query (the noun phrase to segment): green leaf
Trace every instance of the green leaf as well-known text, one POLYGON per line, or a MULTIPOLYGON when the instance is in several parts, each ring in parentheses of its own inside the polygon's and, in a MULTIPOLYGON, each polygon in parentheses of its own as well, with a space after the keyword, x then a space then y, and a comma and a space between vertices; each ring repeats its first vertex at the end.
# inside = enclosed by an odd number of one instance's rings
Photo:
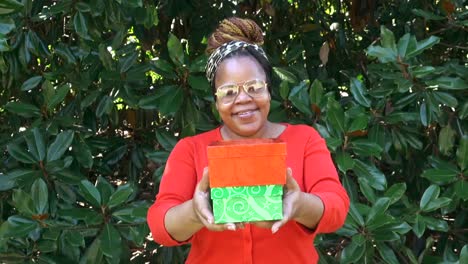
POLYGON ((74 154, 74 156, 81 165, 86 168, 91 168, 93 165, 94 161, 91 150, 90 149, 87 143, 80 137, 79 138, 72 146, 72 150, 74 154))
POLYGON ((464 90, 468 89, 468 83, 466 82, 462 79, 458 77, 451 77, 443 76, 433 80, 425 82, 428 86, 432 86, 437 87, 441 89, 454 90, 464 90))
POLYGON ((101 94, 99 90, 94 90, 96 91, 93 91, 84 98, 81 102, 80 107, 82 110, 88 107, 96 101, 96 100, 101 94))
POLYGON ((363 177, 358 177, 358 182, 360 191, 361 191, 364 196, 369 202, 374 203, 377 199, 377 197, 373 188, 370 186, 369 181, 369 180, 363 177))
MULTIPOLYGON (((161 59, 155 59, 157 60, 152 60, 151 63, 154 67, 153 66, 153 70, 162 76, 169 79, 176 79, 178 78, 175 72, 175 70, 172 64, 169 62, 165 60, 161 59)), ((204 72, 204 67, 203 70, 204 72)))
POLYGON ((68 230, 70 231, 64 231, 63 234, 65 238, 64 238, 69 244, 70 245, 74 247, 84 247, 85 243, 83 235, 78 231, 72 230, 68 230))
POLYGON ((10 17, 0 17, 0 35, 7 35, 16 28, 15 21, 10 17))
POLYGON ((430 202, 436 199, 439 195, 440 191, 440 187, 437 185, 435 185, 433 184, 426 189, 422 196, 420 203, 420 209, 423 210, 428 206, 430 202))
POLYGON ((92 183, 87 180, 82 180, 79 185, 79 189, 80 189, 82 195, 89 203, 98 208, 101 206, 101 196, 99 192, 95 186, 92 183))
POLYGON ((12 198, 13 204, 19 212, 23 215, 27 216, 31 216, 35 214, 35 212, 33 202, 30 194, 26 192, 21 189, 14 189, 13 192, 12 198))
POLYGON ((410 67, 410 72, 413 77, 420 78, 424 77, 434 72, 435 72, 436 69, 434 67, 430 66, 413 66, 415 67, 410 67))
POLYGON ((58 43, 56 47, 54 48, 55 52, 54 53, 56 54, 67 61, 68 63, 72 64, 76 64, 76 60, 75 56, 68 46, 63 43, 58 43))
POLYGON ((372 45, 367 48, 367 54, 368 56, 377 58, 381 63, 396 62, 397 58, 397 54, 395 50, 393 50, 390 48, 385 48, 380 46, 376 46, 372 45))
POLYGON ((296 76, 292 73, 283 68, 277 67, 273 67, 273 72, 283 81, 285 81, 291 83, 296 83, 298 82, 296 76))
POLYGON ((119 233, 112 224, 106 224, 103 229, 100 237, 101 243, 101 248, 104 255, 112 259, 115 255, 115 253, 121 250, 121 239, 122 239, 119 233))
POLYGON ((401 262, 399 262, 397 257, 392 248, 391 248, 384 243, 382 242, 378 242, 376 247, 382 259, 385 263, 392 264, 398 264, 401 262))
POLYGON ((457 163, 458 165, 461 169, 463 171, 467 168, 468 160, 468 135, 465 134, 462 138, 461 136, 460 142, 458 148, 456 152, 457 159, 457 163))
POLYGON ((374 164, 371 164, 365 163, 357 159, 355 159, 355 165, 353 170, 354 170, 358 177, 362 177, 365 178, 374 189, 381 191, 385 190, 386 184, 387 184, 385 175, 378 169, 376 168, 374 164))
POLYGON ((175 134, 162 130, 157 130, 156 133, 156 138, 158 142, 165 150, 170 151, 173 149, 177 142, 177 138, 173 135, 175 134))
POLYGON ((319 105, 321 101, 323 96, 324 90, 323 86, 320 80, 316 79, 315 79, 312 84, 309 91, 310 102, 314 104, 319 105))
POLYGON ((57 172, 54 173, 54 174, 57 178, 57 180, 61 181, 61 182, 74 185, 79 184, 79 182, 85 178, 83 175, 81 175, 79 171, 73 171, 65 169, 66 170, 61 170, 57 172))
POLYGON ((359 223, 359 226, 364 226, 365 224, 364 220, 362 216, 362 214, 355 205, 355 203, 353 202, 351 202, 349 210, 349 214, 358 225, 359 223))
POLYGON ((330 124, 334 128, 338 129, 339 132, 344 133, 345 131, 345 126, 344 122, 345 118, 344 117, 344 113, 343 109, 340 104, 331 97, 328 97, 327 110, 327 120, 330 124))
POLYGON ((438 198, 431 201, 428 204, 422 211, 427 212, 429 212, 437 210, 444 207, 448 206, 452 200, 451 199, 446 197, 441 197, 443 198, 438 198))
POLYGON ((129 197, 133 192, 133 191, 132 187, 128 184, 124 184, 126 185, 119 186, 117 190, 111 195, 108 203, 108 207, 111 208, 118 206, 126 202, 129 197))
POLYGON ((355 117, 347 130, 347 132, 351 132, 365 130, 367 129, 367 126, 369 122, 369 116, 365 115, 360 115, 356 117, 355 117))
POLYGON ((422 124, 427 127, 430 121, 430 113, 428 109, 427 108, 426 102, 423 102, 420 107, 420 119, 422 124))
POLYGON ((48 196, 49 191, 46 184, 42 178, 38 178, 34 183, 31 188, 31 194, 33 202, 35 206, 36 212, 38 214, 45 214, 48 210, 49 205, 48 196))
POLYGON ((34 180, 41 172, 30 169, 15 169, 15 170, 8 172, 4 175, 0 173, 0 191, 6 191, 15 187, 23 184, 21 183, 27 180, 34 180))
POLYGON ((141 206, 133 207, 127 207, 114 211, 112 215, 119 220, 122 221, 129 223, 146 223, 146 218, 149 205, 139 205, 141 206))
POLYGON ((361 105, 365 107, 370 107, 371 103, 371 101, 367 96, 367 92, 364 83, 359 80, 360 79, 355 78, 351 78, 350 81, 350 90, 352 94, 354 99, 361 105))
POLYGON ((100 215, 97 212, 90 208, 74 208, 70 209, 60 209, 56 212, 60 217, 69 220, 85 220, 95 218, 100 215))
POLYGON ((22 91, 28 91, 33 89, 36 88, 43 79, 43 77, 41 76, 34 76, 25 81, 22 85, 20 89, 22 91))
POLYGON ((421 238, 424 233, 426 228, 426 224, 423 220, 421 216, 418 214, 415 219, 415 223, 413 227, 413 231, 418 238, 421 238))
POLYGON ((456 98, 450 94, 445 92, 438 91, 434 91, 432 94, 436 100, 442 104, 446 105, 450 107, 456 108, 458 106, 458 102, 456 98))
POLYGON ((380 40, 382 47, 391 49, 392 50, 396 52, 397 50, 396 46, 395 39, 393 32, 389 30, 389 29, 382 25, 380 28, 380 36, 381 40, 380 40))
POLYGON ((460 256, 459 261, 460 264, 464 263, 468 263, 468 245, 464 245, 460 252, 460 256))
POLYGON ((96 117, 101 118, 105 114, 109 115, 111 112, 114 105, 113 98, 110 96, 107 95, 103 96, 98 105, 96 111, 96 117))
POLYGON ((134 65, 137 60, 139 54, 135 51, 119 59, 120 69, 120 73, 122 73, 126 72, 134 65))
POLYGON ((456 180, 457 176, 457 172, 450 169, 442 168, 440 169, 429 169, 425 170, 422 174, 422 177, 426 178, 432 182, 439 185, 443 185, 451 183, 456 180))
POLYGON ((82 38, 87 40, 91 40, 91 38, 88 34, 88 24, 87 20, 84 15, 80 12, 76 12, 73 19, 74 28, 77 34, 82 38))
POLYGON ((113 59, 111 54, 108 50, 106 45, 102 43, 98 46, 99 54, 98 52, 100 60, 101 61, 105 69, 110 70, 114 69, 113 68, 113 59))
POLYGON ((23 148, 16 144, 12 143, 7 145, 7 150, 10 155, 17 160, 21 162, 29 164, 33 164, 37 162, 37 161, 33 156, 33 155, 23 148))
POLYGON ((10 102, 6 104, 5 109, 8 111, 21 116, 24 117, 28 118, 37 117, 41 115, 40 109, 31 104, 19 102, 10 102))
POLYGON ((71 88, 71 84, 69 83, 68 83, 61 85, 56 91, 56 93, 52 96, 51 100, 47 102, 47 109, 50 111, 54 109, 57 105, 63 102, 66 96, 69 92, 71 88))
POLYGON ((392 185, 389 189, 388 188, 384 194, 384 196, 389 198, 390 200, 390 205, 400 200, 401 198, 405 193, 407 189, 406 184, 407 183, 399 183, 392 185))
POLYGON ((102 263, 104 262, 103 255, 101 247, 101 237, 96 237, 92 243, 87 248, 84 254, 80 260, 79 264, 89 264, 102 263))
POLYGON ((25 6, 22 3, 15 0, 2 0, 0 3, 0 15, 5 15, 17 12, 25 6))
POLYGON ((167 43, 167 47, 169 52, 169 56, 173 63, 180 66, 184 64, 184 55, 183 48, 180 41, 174 34, 170 33, 169 34, 169 38, 167 43))
POLYGON ((96 187, 98 190, 101 196, 102 204, 107 204, 109 201, 109 199, 112 194, 115 191, 113 186, 103 177, 102 176, 98 176, 96 183, 96 187))
POLYGON ((169 115, 174 114, 179 111, 183 103, 184 97, 183 89, 180 87, 176 86, 170 90, 166 89, 162 95, 158 98, 159 109, 162 115, 169 115))
POLYGON ((46 151, 43 134, 40 131, 37 127, 36 127, 31 130, 31 133, 26 134, 24 137, 27 143, 29 152, 35 159, 37 161, 43 161, 45 157, 46 153, 46 151))
POLYGON ((449 229, 448 223, 444 220, 438 219, 431 217, 427 217, 421 216, 422 220, 426 223, 426 227, 431 230, 439 231, 443 232, 447 232, 449 229))
POLYGON ((425 50, 428 49, 437 44, 440 42, 440 38, 435 36, 430 36, 430 37, 417 43, 416 49, 412 50, 412 51, 407 53, 406 57, 409 58, 416 56, 420 54, 425 50))
POLYGON ((294 106, 301 112, 309 116, 312 116, 313 114, 310 107, 310 99, 307 92, 307 88, 309 83, 308 81, 303 81, 298 85, 294 87, 293 87, 289 95, 289 99, 294 106))
POLYGON ((56 241, 48 240, 39 240, 37 244, 37 246, 38 250, 42 253, 48 253, 53 252, 57 250, 57 243, 56 241))
POLYGON ((350 145, 351 148, 355 153, 364 157, 373 156, 381 158, 380 157, 383 150, 377 143, 376 143, 366 139, 359 139, 351 142, 350 145))
POLYGON ((341 254, 341 259, 340 263, 342 264, 353 263, 360 263, 360 261, 359 261, 364 254, 366 250, 366 244, 362 245, 360 245, 353 239, 350 244, 345 247, 342 251, 341 254))
POLYGON ((433 13, 425 11, 426 10, 418 9, 412 9, 412 13, 416 15, 424 18, 428 20, 444 20, 447 18, 442 16, 441 16, 433 14, 433 13))
POLYGON ((128 148, 127 144, 121 144, 123 145, 119 145, 117 148, 113 149, 104 156, 103 160, 106 164, 111 165, 115 164, 116 163, 122 159, 127 153, 128 152, 128 148))
POLYGON ((354 165, 354 161, 351 157, 349 153, 342 151, 338 151, 336 154, 335 158, 335 162, 336 162, 339 169, 342 173, 346 173, 349 170, 353 169, 354 165))
POLYGON ((47 152, 47 162, 48 162, 60 159, 70 146, 73 140, 74 134, 74 132, 70 130, 66 130, 57 135, 56 139, 50 145, 47 152))
POLYGON ((146 155, 146 157, 158 163, 165 163, 167 159, 169 156, 169 152, 165 151, 155 151, 151 152, 148 152, 146 155))
POLYGON ((465 201, 467 201, 468 199, 468 181, 466 180, 459 180, 459 181, 455 183, 455 191, 456 195, 465 201))
POLYGON ((455 138, 456 133, 455 132, 451 127, 449 124, 441 129, 440 134, 439 132, 438 146, 441 153, 447 156, 449 156, 453 150, 455 138))
POLYGON ((208 92, 206 93, 211 92, 211 87, 206 77, 204 76, 198 76, 190 75, 188 78, 188 82, 190 86, 193 89, 208 92))
POLYGON ((376 216, 384 214, 388 208, 390 204, 390 199, 387 197, 381 197, 375 202, 368 214, 366 220, 366 224, 373 224, 371 223, 375 220, 376 216))
POLYGON ((20 216, 16 215, 14 215, 9 217, 7 221, 10 228, 8 234, 12 237, 24 237, 28 235, 31 231, 35 230, 38 226, 37 222, 33 220, 20 216))

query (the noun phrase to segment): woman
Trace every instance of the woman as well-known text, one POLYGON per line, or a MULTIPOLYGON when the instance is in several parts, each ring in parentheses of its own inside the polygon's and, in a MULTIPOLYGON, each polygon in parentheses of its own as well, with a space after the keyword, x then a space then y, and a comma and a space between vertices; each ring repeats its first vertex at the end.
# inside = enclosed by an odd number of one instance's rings
POLYGON ((188 243, 193 244, 186 263, 317 263, 318 256, 313 244, 316 234, 335 231, 344 223, 349 205, 349 199, 339 180, 328 150, 324 141, 313 128, 303 125, 292 125, 284 123, 274 123, 267 120, 270 107, 271 67, 263 50, 259 47, 263 42, 262 30, 252 21, 247 19, 231 18, 223 21, 209 39, 207 51, 211 53, 206 70, 206 75, 212 86, 216 101, 216 106, 223 122, 221 126, 213 130, 196 136, 185 138, 178 142, 168 159, 156 201, 148 211, 148 221, 154 240, 165 246, 173 246, 188 243), (287 143, 287 164, 285 192, 283 198, 283 220, 277 221, 253 222, 245 225, 239 223, 215 224, 209 203, 207 157, 206 148, 210 143, 220 140, 247 139, 245 138, 278 138, 287 143))

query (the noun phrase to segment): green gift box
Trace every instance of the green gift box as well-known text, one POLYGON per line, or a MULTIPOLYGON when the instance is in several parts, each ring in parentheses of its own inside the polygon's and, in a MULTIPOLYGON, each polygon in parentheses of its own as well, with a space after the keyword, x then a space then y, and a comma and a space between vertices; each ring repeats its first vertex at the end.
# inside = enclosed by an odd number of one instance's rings
POLYGON ((262 185, 258 186, 249 186, 229 187, 211 188, 211 197, 213 205, 213 212, 216 224, 224 223, 245 222, 277 220, 282 219, 282 199, 283 189, 282 185, 262 185))

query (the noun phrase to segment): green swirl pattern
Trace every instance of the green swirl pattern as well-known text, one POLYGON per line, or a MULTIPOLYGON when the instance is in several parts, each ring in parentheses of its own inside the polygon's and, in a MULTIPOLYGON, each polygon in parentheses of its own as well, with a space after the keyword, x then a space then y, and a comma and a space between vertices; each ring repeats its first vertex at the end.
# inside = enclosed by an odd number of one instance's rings
POLYGON ((211 189, 211 198, 213 201, 213 212, 215 219, 215 223, 244 222, 275 220, 282 219, 282 199, 283 187, 280 185, 266 185, 262 186, 250 186, 236 187, 214 188, 211 189))

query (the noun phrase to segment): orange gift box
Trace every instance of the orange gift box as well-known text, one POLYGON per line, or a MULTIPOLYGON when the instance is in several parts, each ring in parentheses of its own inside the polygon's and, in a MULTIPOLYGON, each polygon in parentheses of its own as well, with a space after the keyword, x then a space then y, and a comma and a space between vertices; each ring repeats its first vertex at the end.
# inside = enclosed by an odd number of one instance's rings
POLYGON ((277 139, 247 139, 243 140, 219 141, 209 145, 207 149, 209 172, 210 188, 241 186, 274 185, 281 185, 285 184, 286 178, 286 143, 277 139))

